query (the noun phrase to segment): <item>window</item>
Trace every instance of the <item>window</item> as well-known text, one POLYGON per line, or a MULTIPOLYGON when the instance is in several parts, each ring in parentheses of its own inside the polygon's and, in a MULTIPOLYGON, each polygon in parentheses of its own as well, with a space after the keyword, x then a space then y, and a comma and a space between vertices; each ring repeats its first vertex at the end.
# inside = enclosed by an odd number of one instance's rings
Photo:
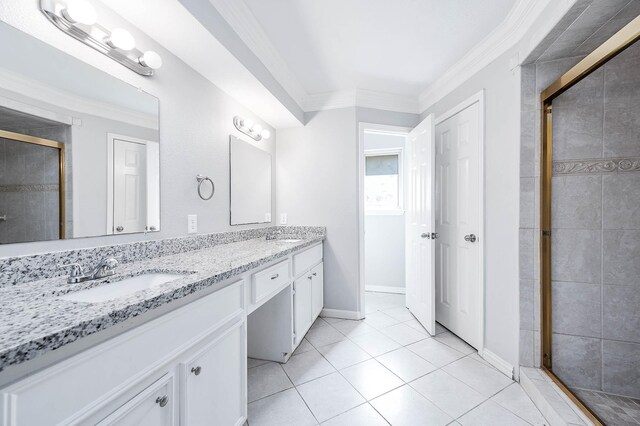
POLYGON ((402 206, 401 157, 401 152, 396 151, 392 152, 386 152, 370 153, 365 153, 365 210, 370 213, 402 213, 402 206))

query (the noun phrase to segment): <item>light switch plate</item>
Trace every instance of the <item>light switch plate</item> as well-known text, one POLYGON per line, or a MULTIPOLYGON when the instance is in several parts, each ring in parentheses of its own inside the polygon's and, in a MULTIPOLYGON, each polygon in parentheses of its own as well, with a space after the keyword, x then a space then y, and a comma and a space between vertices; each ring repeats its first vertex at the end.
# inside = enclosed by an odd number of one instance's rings
POLYGON ((197 215, 188 215, 188 233, 197 233, 197 215))
POLYGON ((272 219, 271 217, 271 213, 265 213, 265 222, 266 222, 270 223, 272 219))
POLYGON ((280 225, 286 225, 288 220, 287 213, 281 213, 280 220, 280 225))

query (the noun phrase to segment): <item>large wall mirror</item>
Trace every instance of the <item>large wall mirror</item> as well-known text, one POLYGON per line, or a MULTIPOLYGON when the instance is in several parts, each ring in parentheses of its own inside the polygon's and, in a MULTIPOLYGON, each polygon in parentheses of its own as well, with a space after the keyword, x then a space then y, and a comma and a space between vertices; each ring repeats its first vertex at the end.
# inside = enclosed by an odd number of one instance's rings
POLYGON ((272 180, 272 159, 269 153, 249 143, 230 135, 230 180, 231 188, 230 195, 231 225, 267 223, 271 222, 272 180))
POLYGON ((0 153, 0 244, 156 231, 160 230, 159 145, 159 103, 156 98, 74 58, 0 21, 0 153))

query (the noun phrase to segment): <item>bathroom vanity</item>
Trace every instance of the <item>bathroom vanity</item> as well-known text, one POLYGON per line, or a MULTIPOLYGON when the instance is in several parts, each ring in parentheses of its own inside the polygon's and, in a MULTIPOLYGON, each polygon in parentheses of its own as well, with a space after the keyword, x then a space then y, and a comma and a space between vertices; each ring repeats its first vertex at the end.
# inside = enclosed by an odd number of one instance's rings
POLYGON ((20 277, 47 272, 58 259, 91 259, 115 251, 132 260, 121 265, 117 274, 107 279, 68 285, 65 275, 2 287, 1 307, 0 366, 1 393, 0 420, 2 425, 82 424, 181 425, 193 424, 242 425, 247 418, 247 355, 285 363, 322 310, 322 265, 324 230, 320 228, 297 230, 288 228, 286 238, 280 234, 281 227, 166 240, 155 242, 157 257, 147 242, 2 260, 6 280, 15 271, 22 270, 20 277), (77 300, 128 278, 153 273, 174 274, 176 279, 112 299, 90 302, 77 300), (144 244, 150 258, 138 259, 144 244))

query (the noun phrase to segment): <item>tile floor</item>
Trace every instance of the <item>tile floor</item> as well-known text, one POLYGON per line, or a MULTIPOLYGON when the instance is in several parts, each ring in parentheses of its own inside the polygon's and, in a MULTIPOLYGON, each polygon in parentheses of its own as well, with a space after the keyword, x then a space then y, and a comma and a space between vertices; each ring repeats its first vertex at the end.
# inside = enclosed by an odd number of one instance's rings
POLYGON ((492 425, 547 425, 546 421, 518 384, 510 380, 481 359, 473 348, 439 325, 436 337, 430 337, 404 306, 404 295, 366 293, 367 318, 361 321, 318 318, 290 360, 284 365, 249 358, 248 389, 250 426, 318 425, 342 426, 411 425, 492 425))
POLYGON ((575 389, 572 391, 604 422, 608 425, 627 426, 636 426, 640 425, 640 399, 636 399, 618 396, 595 391, 575 389))

